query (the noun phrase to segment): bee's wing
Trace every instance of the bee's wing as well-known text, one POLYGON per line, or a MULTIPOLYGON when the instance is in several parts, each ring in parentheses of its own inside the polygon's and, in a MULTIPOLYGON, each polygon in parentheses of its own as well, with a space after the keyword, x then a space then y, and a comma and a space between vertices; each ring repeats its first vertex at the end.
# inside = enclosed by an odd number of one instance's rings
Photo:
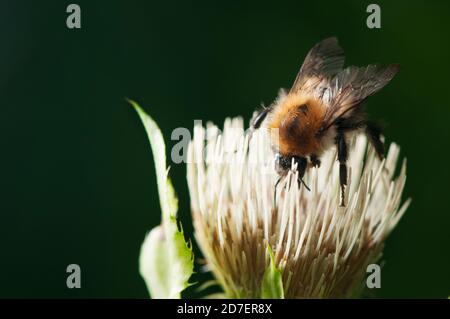
POLYGON ((303 87, 311 77, 326 78, 331 78, 342 70, 344 63, 344 50, 339 46, 337 38, 333 37, 324 40, 315 45, 309 52, 306 57, 303 64, 300 69, 292 86, 290 92, 294 92, 297 91, 303 87))
POLYGON ((322 128, 326 129, 333 125, 337 119, 353 108, 358 106, 363 100, 379 91, 388 83, 389 83, 399 70, 399 64, 392 64, 385 67, 377 65, 370 65, 366 67, 359 67, 351 66, 340 72, 331 80, 330 84, 331 96, 329 104, 324 117, 324 122, 322 128))

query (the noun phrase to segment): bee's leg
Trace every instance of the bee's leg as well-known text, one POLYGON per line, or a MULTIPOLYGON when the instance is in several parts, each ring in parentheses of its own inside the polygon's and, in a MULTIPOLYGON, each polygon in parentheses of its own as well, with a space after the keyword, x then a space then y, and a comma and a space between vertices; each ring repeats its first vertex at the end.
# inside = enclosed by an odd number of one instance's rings
POLYGON ((344 201, 345 203, 345 188, 347 185, 347 168, 346 163, 348 155, 347 150, 347 146, 344 133, 342 131, 338 130, 335 140, 337 148, 338 162, 339 160, 340 168, 339 173, 341 193, 341 201, 340 206, 345 206, 344 201))
POLYGON ((298 182, 302 184, 309 192, 310 190, 310 189, 303 180, 307 166, 307 159, 304 157, 295 157, 294 159, 297 164, 298 178, 298 182))
POLYGON ((317 156, 318 155, 312 154, 310 157, 311 162, 314 167, 320 167, 321 163, 321 162, 317 156))
POLYGON ((366 126, 365 130, 368 137, 376 152, 380 159, 384 158, 384 154, 385 150, 383 141, 381 139, 381 129, 376 123, 370 122, 366 122, 366 126))
POLYGON ((251 120, 250 125, 251 129, 254 130, 258 129, 261 125, 265 119, 272 108, 270 107, 264 107, 260 110, 259 110, 255 117, 251 120))

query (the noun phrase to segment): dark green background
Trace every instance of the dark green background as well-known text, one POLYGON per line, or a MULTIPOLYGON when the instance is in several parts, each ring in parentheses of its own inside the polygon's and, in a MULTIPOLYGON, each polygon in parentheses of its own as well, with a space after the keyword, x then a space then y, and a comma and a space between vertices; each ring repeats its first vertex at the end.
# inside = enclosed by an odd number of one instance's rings
MULTIPOLYGON (((123 98, 134 98, 158 121, 171 147, 170 134, 175 127, 192 127, 194 118, 222 123, 226 116, 242 115, 247 119, 260 102, 270 103, 280 87, 289 87, 307 51, 311 46, 325 37, 337 35, 347 54, 347 63, 361 65, 376 62, 401 64, 401 72, 381 93, 370 99, 368 109, 373 118, 385 120, 387 139, 402 145, 402 155, 408 157, 408 178, 405 195, 413 197, 413 204, 387 242, 381 288, 374 294, 379 297, 447 297, 450 293, 449 178, 449 133, 450 5, 441 1, 377 1, 382 7, 382 29, 370 31, 366 26, 366 7, 369 1, 283 1, 243 3, 232 1, 159 1, 73 1, 82 7, 82 30, 69 30, 65 26, 67 1, 0 1, 0 170, 0 297, 147 297, 146 288, 138 273, 138 254, 145 233, 158 224, 160 215, 151 151, 143 128, 137 116, 123 98), (71 263, 80 264, 82 271, 82 289, 66 289, 66 266, 71 263)), ((180 198, 180 217, 188 235, 193 238, 184 165, 172 165, 171 173, 180 198)))

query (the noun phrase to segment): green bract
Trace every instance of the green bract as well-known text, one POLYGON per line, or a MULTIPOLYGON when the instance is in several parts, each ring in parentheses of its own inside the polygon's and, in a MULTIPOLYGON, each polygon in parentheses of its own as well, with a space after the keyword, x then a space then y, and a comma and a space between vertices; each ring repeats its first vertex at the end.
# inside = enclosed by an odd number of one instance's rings
POLYGON ((270 246, 268 246, 267 251, 270 257, 270 263, 268 267, 265 271, 263 277, 261 289, 261 298, 266 299, 284 299, 284 293, 282 277, 282 273, 280 269, 276 267, 275 258, 272 250, 270 246))

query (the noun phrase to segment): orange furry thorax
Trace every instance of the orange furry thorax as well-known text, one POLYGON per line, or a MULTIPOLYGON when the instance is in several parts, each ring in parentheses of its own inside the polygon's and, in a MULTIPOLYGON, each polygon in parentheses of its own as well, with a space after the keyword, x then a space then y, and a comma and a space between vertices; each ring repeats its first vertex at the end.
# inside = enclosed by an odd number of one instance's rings
POLYGON ((271 134, 272 144, 280 154, 287 155, 303 156, 322 153, 322 147, 320 138, 315 135, 321 127, 326 107, 318 100, 306 95, 298 93, 288 94, 285 98, 281 100, 274 110, 269 121, 269 127, 271 134))

